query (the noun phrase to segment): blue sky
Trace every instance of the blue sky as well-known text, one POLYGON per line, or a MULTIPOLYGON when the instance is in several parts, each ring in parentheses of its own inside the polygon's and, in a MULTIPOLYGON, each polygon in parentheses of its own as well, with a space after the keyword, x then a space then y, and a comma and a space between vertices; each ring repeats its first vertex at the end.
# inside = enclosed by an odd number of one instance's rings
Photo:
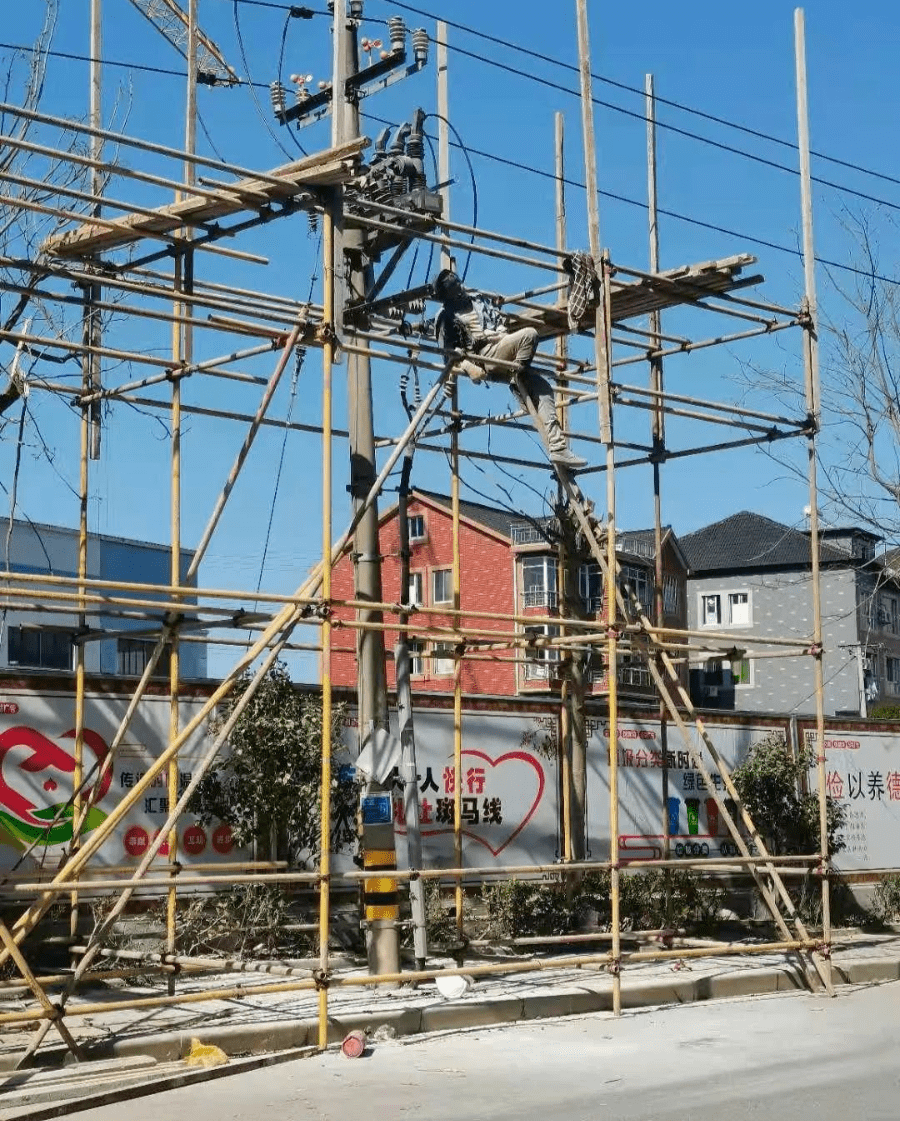
MULTIPOLYGON (((775 0, 744 4, 648 0, 637 9, 590 2, 592 68, 605 78, 639 90, 652 72, 659 96, 793 143, 796 133, 792 4, 775 0)), ((659 139, 660 232, 663 267, 751 252, 766 280, 758 294, 793 307, 802 296, 802 270, 796 254, 756 244, 758 239, 793 251, 799 243, 799 191, 797 175, 765 165, 751 156, 796 168, 796 151, 661 104, 659 121, 742 151, 730 152, 661 126, 659 139)), ((538 175, 472 154, 479 226, 547 243, 554 238, 553 167, 554 112, 565 112, 567 174, 583 183, 580 115, 575 72, 454 27, 450 29, 450 119, 467 145, 543 173, 538 175)), ((887 0, 846 5, 821 0, 806 13, 812 147, 851 166, 813 159, 813 174, 894 205, 900 204, 898 184, 871 177, 858 168, 898 175, 893 147, 883 140, 896 135, 895 59, 897 15, 887 0)), ((118 405, 107 412, 102 461, 92 466, 90 528, 123 536, 168 540, 168 443, 161 413, 155 417, 118 405)), ((664 518, 682 535, 744 508, 800 525, 807 489, 757 451, 695 456, 663 471, 664 518)), ((618 262, 641 269, 647 264, 645 138, 642 95, 595 81, 594 96, 619 108, 595 107, 603 242, 618 262)), ((312 73, 314 83, 330 73, 329 19, 289 20, 281 7, 239 0, 237 7, 246 60, 241 55, 232 0, 201 0, 201 22, 240 75, 265 83, 275 77, 286 26, 283 74, 312 73)), ((17 507, 33 520, 76 524, 78 426, 74 414, 57 399, 36 393, 30 397, 17 507)), ((201 573, 208 587, 256 587, 274 494, 283 433, 269 429, 256 446, 201 573)), ((262 584, 280 591, 292 590, 319 554, 320 448, 315 437, 292 434, 287 440, 262 584)), ((201 255, 207 279, 299 297, 318 296, 317 240, 302 215, 248 235, 239 247, 269 256, 268 268, 201 255)), ((271 118, 267 90, 257 89, 262 118, 247 89, 199 89, 200 112, 215 148, 233 163, 267 169, 299 154, 294 142, 271 118)), ((572 65, 578 60, 573 4, 456 1, 442 13, 455 23, 572 65)), ((801 374, 800 333, 789 332, 761 342, 720 347, 666 363, 670 388, 700 397, 738 399, 747 363, 778 372, 795 385, 801 374)), ((111 120, 127 103, 128 131, 178 148, 183 136, 184 79, 111 65, 105 71, 104 114, 111 120)), ((194 417, 185 426, 184 544, 196 542, 244 432, 238 425, 194 417)), ((110 61, 183 71, 183 61, 126 0, 103 0, 104 51, 110 61)), ((825 185, 815 186, 816 249, 821 258, 849 264, 855 248, 842 227, 847 212, 865 211, 881 229, 892 211, 825 185)), ((463 497, 539 510, 552 482, 546 470, 503 475, 469 463, 463 470, 463 497)), ((435 109, 435 71, 432 62, 424 72, 363 103, 364 112, 397 123, 419 106, 435 109)), ((87 65, 79 61, 51 57, 43 108, 83 118, 87 104, 87 65)), ((271 415, 318 423, 320 357, 311 349, 299 375, 293 407, 286 378, 271 415)), ((649 468, 618 473, 618 524, 639 528, 653 522, 649 468)), ((519 291, 547 277, 523 266, 474 258, 468 280, 492 290, 519 291)), ((185 386, 191 404, 254 411, 258 390, 214 380, 185 386)), ((63 0, 53 48, 74 54, 87 54, 89 0, 63 0)), ((401 428, 397 366, 375 369, 377 429, 387 435, 401 428)), ((29 44, 39 29, 45 0, 23 0, 4 13, 3 43, 29 44)), ((379 0, 366 0, 365 35, 387 37, 383 20, 395 13, 433 33, 434 19, 379 0)), ((166 353, 166 328, 131 322, 111 327, 110 341, 166 353)), ((474 199, 465 159, 453 149, 453 218, 471 221, 474 199)), ((704 336, 737 329, 724 320, 672 313, 663 329, 704 336)), ((439 491, 450 487, 446 463, 440 455, 418 455, 414 482, 439 491)), ((587 247, 584 191, 571 185, 568 195, 569 245, 587 247)), ((509 406, 505 390, 463 386, 464 408, 499 413, 509 406)), ((347 521, 345 446, 335 444, 335 527, 347 521)), ((162 192, 116 180, 109 193, 154 206, 167 200, 162 192)), ((0 434, 0 478, 12 479, 16 411, 0 434)), ((198 356, 218 354, 245 343, 198 330, 198 356)), ((715 441, 722 429, 683 429, 673 422, 673 445, 715 441)), ((535 441, 522 433, 491 445, 539 461, 535 441)), ((329 146, 329 121, 295 134, 310 152, 329 146)), ((618 431, 625 440, 646 441, 646 415, 625 416, 618 431)), ((121 151, 124 163, 172 175, 176 164, 121 151)), ((842 314, 825 269, 819 269, 820 299, 826 312, 842 314)), ((422 249, 410 276, 414 284, 428 280, 427 251, 422 249)), ((274 360, 268 356, 240 368, 267 375, 274 360)), ((603 509, 602 475, 585 484, 603 509)), ((578 424, 595 433, 596 415, 585 407, 578 424)), ((135 371, 109 368, 106 380, 131 380, 135 371)), ((344 395, 339 386, 335 424, 344 425, 344 395)), ((646 370, 633 366, 623 380, 645 382, 646 370)), ((368 116, 363 127, 373 137, 382 125, 368 116)), ((421 0, 423 12, 442 14, 437 5, 421 0)), ((200 151, 212 155, 208 138, 200 132, 200 151)), ((894 273, 889 255, 881 271, 894 273)))

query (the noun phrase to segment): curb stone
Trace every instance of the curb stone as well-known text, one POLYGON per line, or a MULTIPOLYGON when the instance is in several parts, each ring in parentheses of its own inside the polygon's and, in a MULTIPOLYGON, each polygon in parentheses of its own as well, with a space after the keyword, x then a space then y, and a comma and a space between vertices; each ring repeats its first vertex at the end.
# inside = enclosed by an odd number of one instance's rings
MULTIPOLYGON (((479 998, 478 990, 457 1001, 443 1001, 425 1006, 338 1012, 329 1018, 328 1043, 338 1044, 350 1030, 364 1030, 373 1034, 379 1027, 388 1026, 397 1038, 425 1034, 611 1011, 613 994, 608 986, 595 988, 566 984, 556 992, 479 998)), ((622 985, 622 1008, 633 1008, 800 991, 805 986, 799 969, 785 965, 700 976, 650 979, 622 985)), ((201 1031, 203 1042, 216 1045, 230 1055, 269 1056, 294 1049, 316 1048, 319 1027, 314 1017, 256 1023, 209 1025, 201 1031)), ((151 1056, 161 1062, 180 1059, 186 1054, 197 1028, 135 1037, 111 1035, 85 1045, 85 1052, 93 1059, 151 1056)), ((834 985, 887 982, 900 979, 900 956, 833 963, 834 985)), ((45 1061, 63 1061, 64 1049, 45 1052, 45 1061)), ((5 1120, 0 1103, 0 1121, 5 1120)))

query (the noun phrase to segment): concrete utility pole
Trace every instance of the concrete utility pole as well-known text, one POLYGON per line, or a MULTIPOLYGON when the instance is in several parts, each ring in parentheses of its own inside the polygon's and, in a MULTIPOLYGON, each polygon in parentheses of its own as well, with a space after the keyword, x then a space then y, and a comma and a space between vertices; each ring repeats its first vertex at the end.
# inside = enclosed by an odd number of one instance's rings
MULTIPOLYGON (((397 868, 390 788, 370 779, 364 791, 362 836, 364 869, 382 871, 385 876, 366 881, 365 894, 369 969, 372 974, 399 973, 398 906, 397 880, 390 874, 397 868)), ((350 491, 354 512, 361 506, 377 477, 374 435, 370 360, 367 355, 348 355, 348 411, 350 455, 350 491)), ((359 58, 357 32, 363 8, 362 0, 351 0, 349 16, 347 0, 334 0, 333 140, 335 146, 360 136, 359 104, 346 98, 346 79, 358 72, 359 58)), ((357 632, 359 745, 380 729, 387 730, 389 724, 383 631, 361 627, 357 632)), ((357 526, 353 551, 355 597, 361 601, 382 602, 382 591, 377 502, 373 501, 357 526)), ((342 244, 346 290, 352 298, 362 300, 373 284, 373 268, 363 254, 363 232, 345 228, 337 244, 342 244)), ((381 623, 381 611, 360 609, 359 620, 381 623)))

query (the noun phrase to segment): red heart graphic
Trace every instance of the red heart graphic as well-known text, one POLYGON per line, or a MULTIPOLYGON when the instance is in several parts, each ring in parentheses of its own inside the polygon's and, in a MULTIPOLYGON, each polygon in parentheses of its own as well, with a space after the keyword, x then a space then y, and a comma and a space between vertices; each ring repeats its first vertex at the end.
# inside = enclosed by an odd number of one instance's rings
MULTIPOLYGON (((543 769, 534 757, 522 751, 511 751, 494 758, 477 749, 467 749, 462 751, 462 757, 477 757, 495 769, 505 762, 515 760, 529 764, 534 770, 537 776, 537 791, 530 808, 516 827, 497 848, 493 847, 485 837, 466 828, 461 829, 461 834, 483 845, 496 857, 514 840, 535 813, 543 795, 545 784, 545 778, 543 769)), ((433 829, 421 829, 422 836, 434 836, 453 833, 452 825, 433 829)), ((397 825, 397 833, 406 834, 405 825, 397 825)))

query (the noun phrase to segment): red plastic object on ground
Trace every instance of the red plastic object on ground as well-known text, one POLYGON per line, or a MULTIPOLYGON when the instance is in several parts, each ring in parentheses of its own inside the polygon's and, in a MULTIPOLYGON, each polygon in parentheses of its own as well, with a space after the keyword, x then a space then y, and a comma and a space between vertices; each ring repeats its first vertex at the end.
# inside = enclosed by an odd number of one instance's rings
POLYGON ((361 1056, 365 1048, 366 1042, 366 1035, 364 1031, 360 1030, 356 1030, 351 1032, 346 1036, 341 1045, 341 1050, 344 1055, 349 1058, 356 1058, 361 1056))

